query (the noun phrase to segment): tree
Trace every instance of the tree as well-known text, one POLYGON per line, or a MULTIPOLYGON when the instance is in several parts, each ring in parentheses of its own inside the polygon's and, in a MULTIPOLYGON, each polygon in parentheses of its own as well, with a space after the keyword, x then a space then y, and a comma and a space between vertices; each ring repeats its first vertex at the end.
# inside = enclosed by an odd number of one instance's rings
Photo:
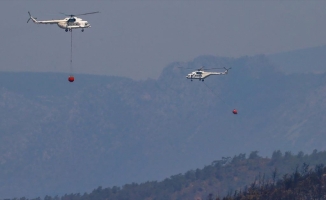
POLYGON ((256 159, 261 157, 259 156, 258 155, 258 151, 252 151, 249 156, 249 159, 256 159))

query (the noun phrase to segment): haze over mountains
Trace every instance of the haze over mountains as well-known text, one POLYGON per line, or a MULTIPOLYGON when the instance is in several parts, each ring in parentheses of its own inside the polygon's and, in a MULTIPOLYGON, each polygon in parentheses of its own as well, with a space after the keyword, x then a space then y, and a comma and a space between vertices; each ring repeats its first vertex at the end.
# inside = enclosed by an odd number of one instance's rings
MULTIPOLYGON (((49 195, 89 191, 99 186, 105 187, 133 182, 142 182, 152 180, 161 180, 172 175, 201 167, 224 156, 232 156, 236 154, 258 150, 260 155, 269 156, 275 150, 298 152, 302 151, 310 153, 313 149, 324 150, 326 117, 323 112, 326 107, 326 75, 322 67, 316 65, 323 56, 317 57, 307 70, 312 72, 316 69, 323 73, 284 73, 280 71, 288 53, 276 55, 233 58, 209 56, 201 56, 188 63, 176 62, 167 66, 157 80, 135 81, 129 78, 85 75, 76 75, 76 81, 72 84, 66 80, 67 74, 47 73, 16 73, 4 72, 0 74, 0 110, 1 116, 0 139, 0 185, 0 198, 11 197, 49 195), (227 76, 210 77, 203 82, 186 80, 186 74, 201 66, 211 67, 233 67, 227 76), (234 116, 231 112, 235 107, 240 114, 234 116)), ((288 58, 294 62, 306 55, 321 55, 325 47, 292 52, 288 58)))
POLYGON ((324 45, 322 46, 314 47, 287 52, 277 53, 278 54, 269 55, 268 57, 276 66, 281 71, 288 74, 295 73, 322 73, 326 71, 325 65, 326 61, 326 46, 324 45))

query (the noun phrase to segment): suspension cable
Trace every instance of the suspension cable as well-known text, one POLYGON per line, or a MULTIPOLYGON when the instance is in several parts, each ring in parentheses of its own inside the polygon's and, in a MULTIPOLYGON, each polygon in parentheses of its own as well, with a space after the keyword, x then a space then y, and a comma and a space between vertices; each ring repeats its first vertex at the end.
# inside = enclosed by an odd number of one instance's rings
POLYGON ((73 57, 73 42, 72 33, 72 29, 70 30, 71 34, 71 44, 70 59, 70 75, 73 76, 73 62, 72 64, 73 60, 72 61, 73 57))
POLYGON ((221 99, 219 100, 225 104, 226 104, 226 103, 215 91, 204 82, 202 82, 212 93, 214 95, 219 99, 221 99))

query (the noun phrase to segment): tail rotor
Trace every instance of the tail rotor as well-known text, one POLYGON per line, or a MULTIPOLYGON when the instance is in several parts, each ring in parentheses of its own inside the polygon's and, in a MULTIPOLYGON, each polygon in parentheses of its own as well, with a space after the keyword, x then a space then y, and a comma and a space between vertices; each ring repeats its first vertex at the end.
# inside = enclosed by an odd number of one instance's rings
POLYGON ((228 72, 231 68, 232 67, 228 68, 225 68, 224 66, 225 71, 226 69, 225 74, 227 74, 228 72))
POLYGON ((27 24, 31 19, 32 18, 30 12, 28 10, 29 18, 27 21, 27 24))
POLYGON ((29 18, 27 21, 27 23, 32 19, 35 23, 35 20, 38 18, 33 18, 30 13, 28 10, 29 18))

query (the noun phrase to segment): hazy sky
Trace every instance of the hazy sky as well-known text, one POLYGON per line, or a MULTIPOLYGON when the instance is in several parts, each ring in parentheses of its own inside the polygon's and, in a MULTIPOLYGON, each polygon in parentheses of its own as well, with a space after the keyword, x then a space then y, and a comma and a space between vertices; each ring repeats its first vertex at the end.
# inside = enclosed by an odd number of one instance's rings
POLYGON ((1 0, 0 5, 0 21, 2 30, 0 39, 1 65, 1 71, 22 71, 69 72, 70 46, 70 35, 56 25, 37 25, 32 23, 26 24, 29 10, 38 20, 57 19, 65 18, 58 12, 64 12, 68 14, 76 14, 85 12, 100 11, 100 14, 81 16, 84 20, 90 21, 92 27, 83 33, 75 29, 73 33, 74 44, 73 57, 74 73, 83 73, 110 75, 130 77, 137 79, 157 78, 165 66, 176 61, 190 61, 194 58, 201 55, 212 55, 232 57, 238 57, 246 55, 267 54, 323 45, 326 43, 326 1, 199 1, 110 1, 106 0, 100 1, 86 0, 82 1, 28 0, 15 1, 9 0, 1 0))

